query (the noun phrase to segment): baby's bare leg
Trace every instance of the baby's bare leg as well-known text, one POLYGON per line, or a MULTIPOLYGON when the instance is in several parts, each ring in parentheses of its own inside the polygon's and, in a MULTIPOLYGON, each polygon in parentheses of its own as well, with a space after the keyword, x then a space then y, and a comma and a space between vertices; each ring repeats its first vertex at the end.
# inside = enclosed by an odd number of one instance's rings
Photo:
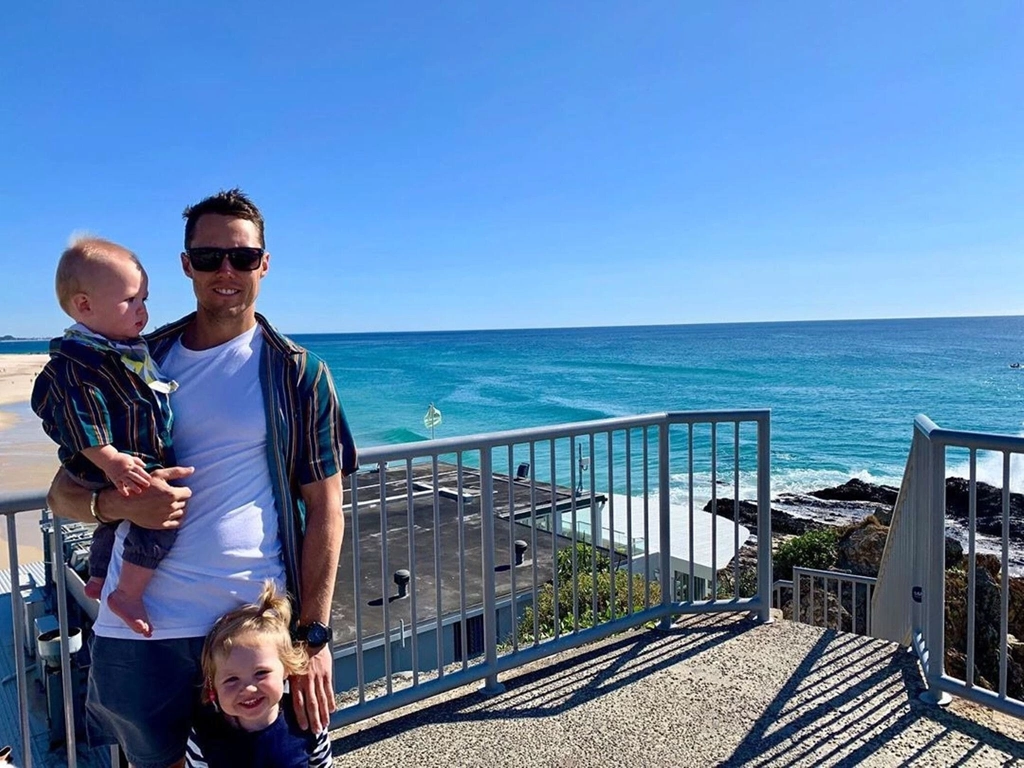
POLYGON ((143 601, 143 595, 155 571, 126 561, 122 563, 122 568, 117 587, 111 592, 107 599, 108 607, 134 631, 147 637, 151 636, 152 630, 143 601))

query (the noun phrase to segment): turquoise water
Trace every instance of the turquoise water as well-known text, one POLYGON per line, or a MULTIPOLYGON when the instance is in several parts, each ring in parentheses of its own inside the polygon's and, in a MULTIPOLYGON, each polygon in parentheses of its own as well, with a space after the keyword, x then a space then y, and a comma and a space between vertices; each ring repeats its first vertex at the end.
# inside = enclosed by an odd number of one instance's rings
MULTIPOLYGON (((669 410, 768 408, 772 411, 773 491, 810 490, 856 478, 899 485, 909 445, 914 415, 924 412, 942 427, 1019 434, 1024 423, 1024 370, 1009 369, 1009 363, 1024 359, 1024 317, 970 318, 417 333, 292 335, 328 362, 357 440, 364 446, 424 439, 430 435, 422 420, 431 401, 444 414, 437 438, 669 410)), ((45 351, 45 343, 0 343, 0 352, 45 351)))

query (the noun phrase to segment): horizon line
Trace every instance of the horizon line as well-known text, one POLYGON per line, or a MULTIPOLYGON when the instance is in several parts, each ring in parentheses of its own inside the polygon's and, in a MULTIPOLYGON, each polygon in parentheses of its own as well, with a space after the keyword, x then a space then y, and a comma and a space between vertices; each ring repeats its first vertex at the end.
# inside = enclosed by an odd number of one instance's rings
MULTIPOLYGON (((283 331, 288 336, 342 335, 353 336, 431 334, 455 334, 497 332, 599 330, 628 329, 735 326, 754 325, 783 325, 872 322, 939 320, 1024 318, 1024 314, 996 314, 992 315, 951 315, 929 316, 871 317, 725 321, 706 322, 650 323, 543 326, 431 329, 411 330, 348 331, 283 331)), ((11 338, 0 338, 0 344, 15 342, 48 341, 53 337, 47 336, 15 336, 11 338)), ((177 320, 155 326, 154 330, 177 320)))

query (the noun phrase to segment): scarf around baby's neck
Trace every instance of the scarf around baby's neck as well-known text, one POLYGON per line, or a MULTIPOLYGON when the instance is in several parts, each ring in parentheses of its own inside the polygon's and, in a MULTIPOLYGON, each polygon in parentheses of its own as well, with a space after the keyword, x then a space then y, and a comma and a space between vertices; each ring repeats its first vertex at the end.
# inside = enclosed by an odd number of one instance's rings
POLYGON ((165 394, 170 394, 178 388, 177 382, 165 376, 151 356, 146 341, 141 337, 127 341, 115 341, 95 333, 79 322, 64 331, 64 338, 103 352, 114 352, 129 371, 136 373, 152 390, 165 394))

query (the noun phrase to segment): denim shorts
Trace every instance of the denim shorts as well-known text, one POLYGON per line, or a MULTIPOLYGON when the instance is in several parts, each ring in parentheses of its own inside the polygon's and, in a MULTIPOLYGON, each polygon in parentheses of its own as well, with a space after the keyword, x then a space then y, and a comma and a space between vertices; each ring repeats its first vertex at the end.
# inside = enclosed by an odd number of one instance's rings
POLYGON ((194 709, 199 705, 202 677, 200 660, 204 637, 163 640, 131 640, 94 637, 91 644, 91 659, 86 706, 91 744, 119 743, 131 763, 138 768, 165 768, 183 758, 194 709))

